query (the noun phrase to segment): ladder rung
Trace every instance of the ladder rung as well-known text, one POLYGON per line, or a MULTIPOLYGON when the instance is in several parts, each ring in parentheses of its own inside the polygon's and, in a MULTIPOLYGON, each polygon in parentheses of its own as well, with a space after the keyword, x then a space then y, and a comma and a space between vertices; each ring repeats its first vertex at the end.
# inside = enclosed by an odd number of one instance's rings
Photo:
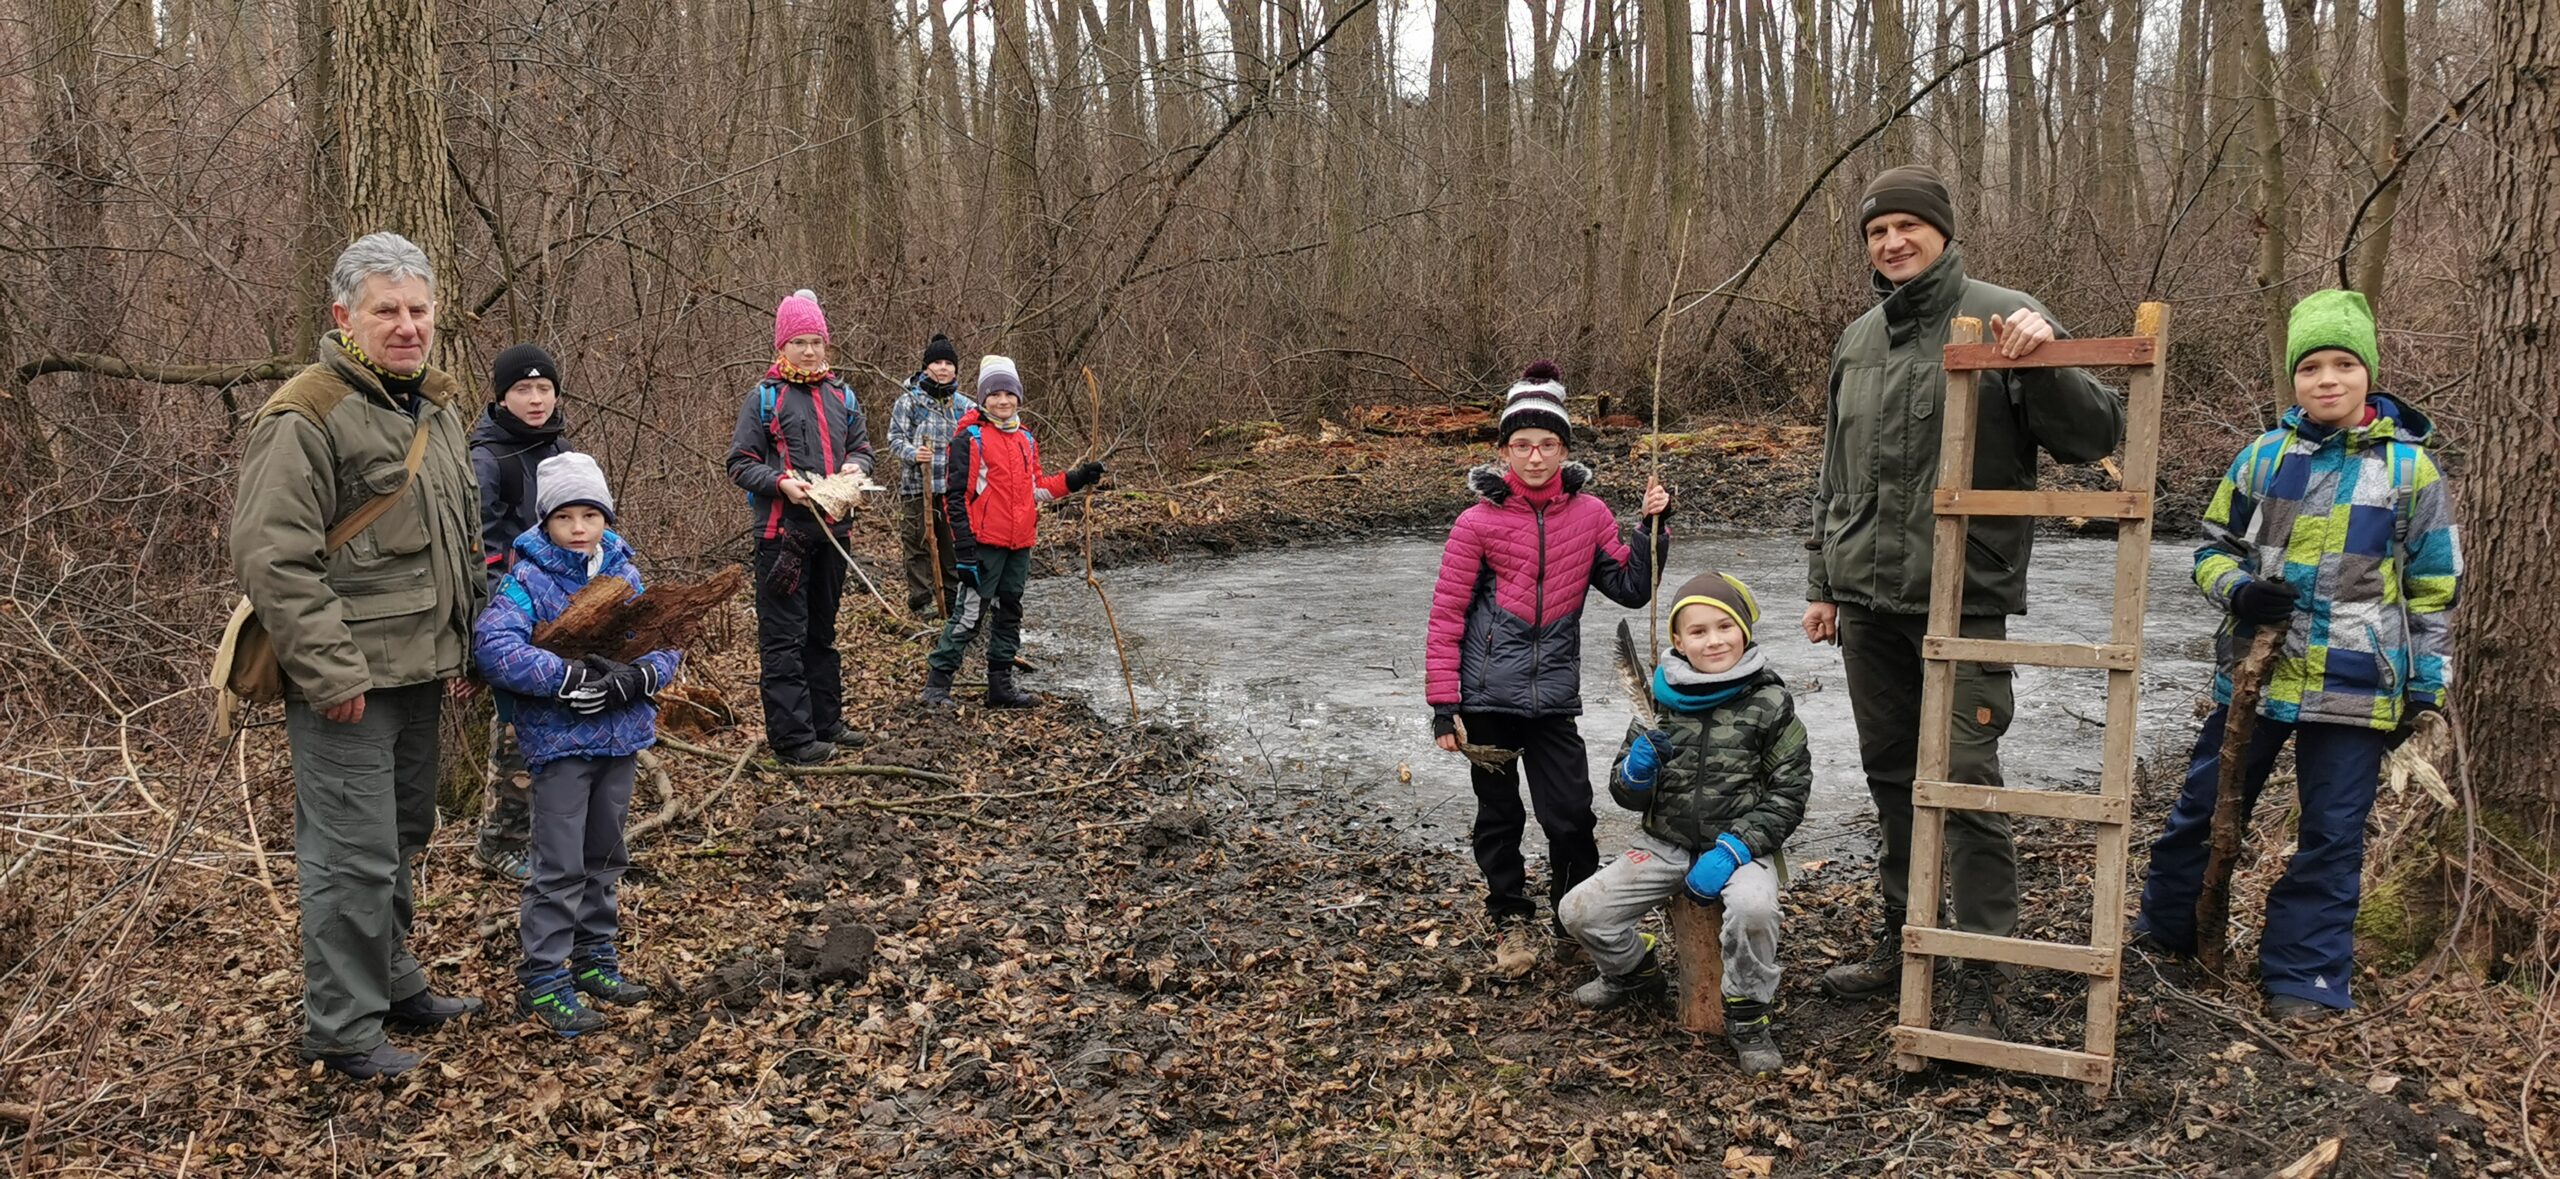
POLYGON ((2112 1058, 2083 1052, 1961 1035, 1932 1029, 1897 1027, 1892 1032, 1897 1050, 1910 1056, 1978 1064, 2051 1076, 2099 1085, 2108 1080, 2112 1058))
POLYGON ((2152 515, 2152 497, 2148 491, 2070 491, 1939 489, 1932 496, 1936 515, 2065 517, 2129 520, 2146 519, 2152 515))
POLYGON ((2030 789, 1992 787, 1969 784, 1924 780, 1914 783, 1913 805, 1963 810, 1996 812, 2005 815, 2046 817, 2101 824, 2127 825, 2131 820, 2131 803, 2127 798, 2030 789))
POLYGON ((1943 366, 1947 372, 2068 367, 2136 367, 2152 365, 2156 360, 2159 345, 2156 336, 2121 337, 2055 340, 2044 344, 2024 357, 2011 358, 2003 356, 1997 343, 1949 344, 1944 347, 1943 366))
POLYGON ((2119 971, 2119 957, 2088 945, 2046 942, 1945 929, 1904 926, 1903 935, 1905 954, 2007 963, 2034 968, 2057 970, 2099 977, 2115 977, 2119 971))
POLYGON ((1931 660, 2131 671, 2137 669, 2138 647, 2128 644, 2050 643, 1981 639, 1934 635, 1924 638, 1924 657, 1931 660))

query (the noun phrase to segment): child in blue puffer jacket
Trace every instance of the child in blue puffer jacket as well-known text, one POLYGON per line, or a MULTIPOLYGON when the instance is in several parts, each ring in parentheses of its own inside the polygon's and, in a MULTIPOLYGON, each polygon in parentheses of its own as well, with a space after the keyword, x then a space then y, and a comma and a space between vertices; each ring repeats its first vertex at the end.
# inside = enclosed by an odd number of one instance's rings
POLYGON ((644 1001, 650 991, 619 972, 617 884, 629 863, 623 834, 635 777, 635 754, 655 743, 655 694, 676 675, 682 654, 672 649, 651 651, 630 665, 594 656, 569 661, 532 643, 534 629, 558 616, 592 577, 620 577, 637 593, 643 586, 630 545, 615 531, 611 491, 592 456, 567 452, 543 460, 537 470, 539 523, 513 540, 514 563, 476 625, 475 662, 490 685, 513 696, 519 744, 533 775, 530 878, 523 889, 519 1012, 569 1037, 606 1022, 582 995, 618 1006, 644 1001))

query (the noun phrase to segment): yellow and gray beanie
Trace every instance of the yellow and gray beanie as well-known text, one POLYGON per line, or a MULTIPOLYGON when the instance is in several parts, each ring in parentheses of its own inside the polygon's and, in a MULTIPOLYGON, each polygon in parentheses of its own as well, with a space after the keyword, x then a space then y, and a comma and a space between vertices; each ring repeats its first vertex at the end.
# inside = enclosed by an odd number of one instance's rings
POLYGON ((1677 631, 1681 611, 1689 607, 1702 605, 1723 611, 1742 628, 1747 643, 1757 643, 1753 630, 1761 616, 1754 594, 1741 580, 1729 574, 1711 571, 1696 576, 1682 583, 1675 592, 1671 613, 1672 627, 1677 631))

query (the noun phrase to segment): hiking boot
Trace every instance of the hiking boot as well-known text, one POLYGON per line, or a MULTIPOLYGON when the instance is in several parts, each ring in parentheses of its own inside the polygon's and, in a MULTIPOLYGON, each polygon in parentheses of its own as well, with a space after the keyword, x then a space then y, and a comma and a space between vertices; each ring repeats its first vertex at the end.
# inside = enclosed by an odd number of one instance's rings
POLYGON ((1980 963, 1967 963, 1956 975, 1951 1015, 1945 1029, 1948 1033, 1986 1039, 2005 1039, 2007 1026, 2007 978, 1998 968, 1980 963))
POLYGON ((476 997, 438 995, 430 989, 423 989, 416 994, 391 1004, 385 1015, 385 1025, 402 1032, 431 1032, 455 1020, 478 1014, 486 1009, 483 1001, 476 997))
POLYGON ((1634 968, 1622 975, 1604 974, 1576 989, 1573 997, 1581 1006, 1594 1011, 1610 1010, 1639 999, 1648 1000, 1658 999, 1669 992, 1669 980, 1661 970, 1656 952, 1659 940, 1649 932, 1638 935, 1644 952, 1634 968))
POLYGON ((584 1003, 569 973, 559 969, 526 986, 519 996, 517 1008, 520 1015, 536 1020, 563 1037, 572 1038, 586 1031, 602 1027, 607 1021, 603 1015, 584 1003))
POLYGON ((1874 942, 1865 958, 1836 966, 1825 972, 1821 979, 1821 988, 1830 997, 1843 1000, 1862 1000, 1884 994, 1899 987, 1902 973, 1901 931, 1905 921, 1905 911, 1888 907, 1883 913, 1874 942))
POLYGON ((855 730, 839 719, 820 738, 839 750, 856 749, 867 745, 870 739, 869 735, 855 730))
POLYGON ((946 710, 955 706, 950 693, 953 677, 952 672, 928 668, 928 681, 921 696, 921 703, 930 709, 946 710))
POLYGON ((986 707, 997 709, 1035 709, 1040 702, 1037 697, 1021 690, 1014 684, 1014 669, 1008 664, 1001 667, 990 665, 985 699, 986 707))
POLYGON ((1783 1057, 1774 1042, 1771 1026, 1772 1004, 1728 996, 1724 1000, 1728 1040, 1735 1052, 1741 1071, 1753 1076, 1775 1075, 1783 1066, 1783 1057))
POLYGON ((398 1049, 385 1040, 366 1052, 340 1055, 305 1054, 305 1060, 317 1060, 327 1070, 353 1080, 370 1080, 375 1078, 396 1076, 418 1067, 422 1062, 421 1055, 398 1049))
POLYGON ((500 841, 484 828, 470 856, 470 862, 495 877, 519 885, 529 881, 531 874, 530 861, 523 847, 500 841))
POLYGON ((2298 1024, 2319 1022, 2339 1017, 2345 1010, 2293 995, 2271 994, 2266 999, 2266 1011, 2269 1017, 2281 1023, 2298 1024))
POLYGON ((822 765, 831 760, 836 753, 834 745, 822 740, 813 741, 776 751, 777 759, 785 765, 808 766, 822 765))
POLYGON ((626 1006, 646 1002, 652 993, 649 987, 620 975, 618 967, 618 958, 609 950, 598 955, 573 961, 571 971, 575 989, 602 1002, 617 1006, 626 1006))

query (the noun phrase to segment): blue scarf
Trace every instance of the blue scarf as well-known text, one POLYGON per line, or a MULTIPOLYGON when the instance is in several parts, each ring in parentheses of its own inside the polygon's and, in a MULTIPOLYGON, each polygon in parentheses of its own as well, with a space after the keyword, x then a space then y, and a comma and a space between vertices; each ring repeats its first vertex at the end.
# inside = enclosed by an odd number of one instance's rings
POLYGON ((1691 714, 1704 712, 1741 696, 1766 667, 1765 653, 1754 644, 1734 666, 1721 673, 1710 674, 1698 672, 1676 649, 1666 648, 1658 662, 1652 682, 1652 693, 1656 703, 1668 710, 1691 714))

